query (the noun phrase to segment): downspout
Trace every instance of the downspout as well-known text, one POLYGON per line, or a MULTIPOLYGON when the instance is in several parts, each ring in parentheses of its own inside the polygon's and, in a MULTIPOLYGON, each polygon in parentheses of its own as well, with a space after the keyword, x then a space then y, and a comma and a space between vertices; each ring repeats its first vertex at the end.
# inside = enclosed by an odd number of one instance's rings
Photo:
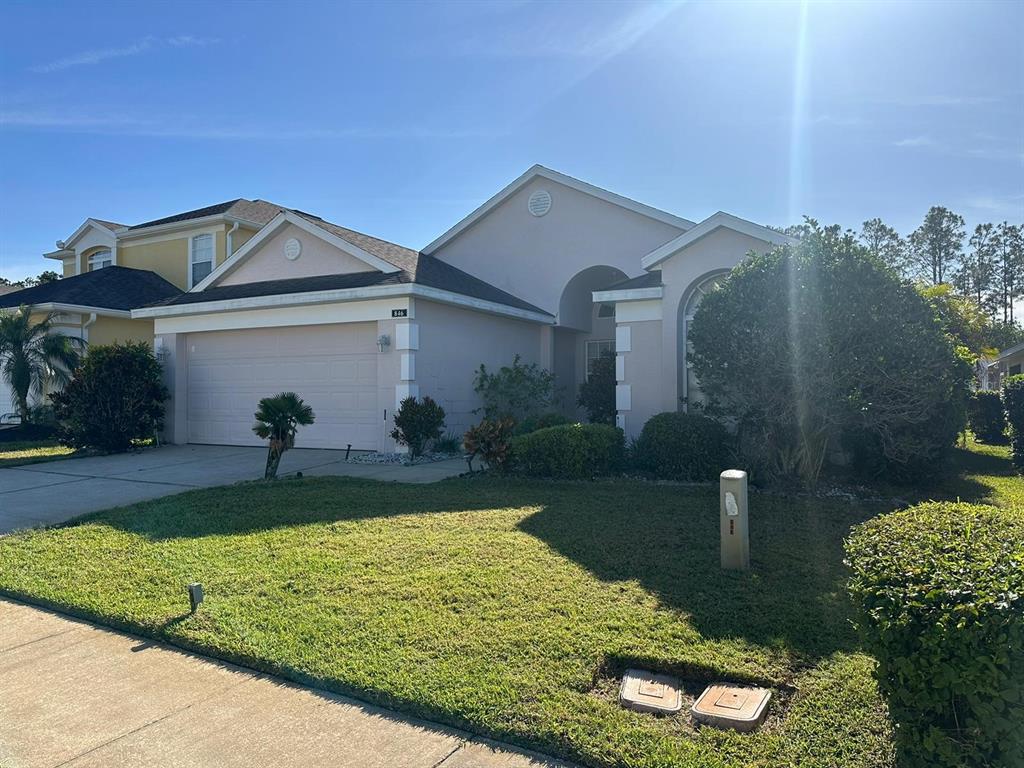
POLYGON ((94 312, 90 314, 89 318, 82 326, 82 335, 81 337, 84 342, 88 343, 88 328, 96 322, 97 318, 97 314, 94 312))
POLYGON ((226 237, 226 253, 225 260, 231 257, 233 250, 233 234, 239 227, 240 223, 236 220, 228 231, 226 237))

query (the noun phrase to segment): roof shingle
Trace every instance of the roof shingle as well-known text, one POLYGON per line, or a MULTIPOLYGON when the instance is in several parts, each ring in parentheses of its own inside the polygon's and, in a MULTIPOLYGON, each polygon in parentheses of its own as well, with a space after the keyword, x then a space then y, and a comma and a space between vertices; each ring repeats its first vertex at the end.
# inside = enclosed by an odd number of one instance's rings
POLYGON ((78 275, 44 283, 0 296, 0 307, 13 307, 51 303, 59 303, 125 311, 163 300, 181 293, 179 289, 152 271, 115 266, 111 266, 78 275))

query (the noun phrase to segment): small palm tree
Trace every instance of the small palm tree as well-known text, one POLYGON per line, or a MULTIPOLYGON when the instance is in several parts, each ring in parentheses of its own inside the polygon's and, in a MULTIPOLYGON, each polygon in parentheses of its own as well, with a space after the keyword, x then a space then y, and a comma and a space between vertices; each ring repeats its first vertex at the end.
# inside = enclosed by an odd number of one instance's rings
POLYGON ((31 307, 23 306, 14 311, 0 311, 0 374, 13 391, 12 404, 18 411, 24 424, 30 417, 28 399, 30 392, 41 397, 47 386, 63 387, 71 378, 72 373, 79 364, 84 343, 82 339, 52 332, 56 314, 50 313, 34 323, 31 317, 31 307))
POLYGON ((310 425, 314 423, 315 415, 312 409, 294 392, 284 392, 271 397, 260 399, 255 415, 256 423, 253 427, 254 433, 262 439, 270 439, 265 474, 265 479, 275 478, 283 452, 293 447, 298 426, 310 425))

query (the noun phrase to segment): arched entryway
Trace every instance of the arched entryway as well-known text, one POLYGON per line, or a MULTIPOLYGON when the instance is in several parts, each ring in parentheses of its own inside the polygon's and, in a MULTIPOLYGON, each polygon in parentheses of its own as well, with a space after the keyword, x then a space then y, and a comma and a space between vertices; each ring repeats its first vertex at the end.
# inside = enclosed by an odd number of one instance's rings
POLYGON ((689 327, 701 301, 706 294, 716 289, 724 281, 730 270, 716 270, 702 276, 695 281, 683 296, 679 306, 678 317, 678 335, 679 351, 677 357, 677 388, 679 409, 685 411, 693 407, 700 408, 703 404, 703 397, 700 391, 699 384, 687 359, 688 354, 691 350, 688 334, 689 327))
POLYGON ((594 304, 592 294, 627 279, 627 275, 620 269, 604 265, 596 265, 580 271, 569 280, 561 293, 557 322, 554 331, 554 372, 561 403, 561 410, 570 416, 579 417, 576 401, 580 385, 586 380, 593 360, 608 352, 614 353, 615 326, 614 305, 594 304))

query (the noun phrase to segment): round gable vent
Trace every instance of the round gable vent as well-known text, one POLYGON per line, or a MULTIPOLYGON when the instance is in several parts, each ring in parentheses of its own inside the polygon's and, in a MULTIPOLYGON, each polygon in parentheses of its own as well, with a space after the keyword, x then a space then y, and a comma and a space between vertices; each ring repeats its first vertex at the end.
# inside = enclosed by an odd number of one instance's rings
POLYGON ((300 257, 302 248, 301 243, 298 239, 293 237, 287 240, 284 245, 284 255, 286 259, 293 261, 300 257))
POLYGON ((530 195, 528 199, 528 210, 533 216, 540 217, 548 213, 552 204, 552 198, 550 193, 545 190, 537 190, 530 195))

